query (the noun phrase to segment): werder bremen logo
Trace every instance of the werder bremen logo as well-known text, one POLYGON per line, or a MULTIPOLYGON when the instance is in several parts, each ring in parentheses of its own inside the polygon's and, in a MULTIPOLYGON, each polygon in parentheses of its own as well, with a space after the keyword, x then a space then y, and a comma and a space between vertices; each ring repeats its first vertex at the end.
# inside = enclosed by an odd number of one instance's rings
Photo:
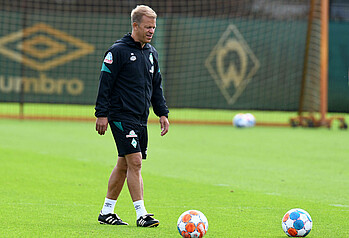
POLYGON ((94 46, 93 46, 63 32, 43 23, 38 23, 23 30, 9 34, 0 38, 0 53, 11 59, 30 67, 35 70, 41 71, 45 71, 81 57, 94 51, 94 46))
POLYGON ((243 37, 234 24, 231 24, 223 34, 217 44, 211 52, 205 63, 211 75, 214 79, 221 92, 229 104, 233 105, 241 95, 252 78, 256 73, 260 66, 259 60, 256 57, 245 41, 243 37))

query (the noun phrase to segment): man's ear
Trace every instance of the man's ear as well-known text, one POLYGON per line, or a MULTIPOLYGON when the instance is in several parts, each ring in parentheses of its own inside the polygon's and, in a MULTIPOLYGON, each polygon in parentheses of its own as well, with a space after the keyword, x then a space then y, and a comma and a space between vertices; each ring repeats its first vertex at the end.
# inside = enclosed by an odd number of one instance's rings
POLYGON ((137 22, 133 22, 132 25, 133 29, 137 29, 138 27, 138 23, 137 22))

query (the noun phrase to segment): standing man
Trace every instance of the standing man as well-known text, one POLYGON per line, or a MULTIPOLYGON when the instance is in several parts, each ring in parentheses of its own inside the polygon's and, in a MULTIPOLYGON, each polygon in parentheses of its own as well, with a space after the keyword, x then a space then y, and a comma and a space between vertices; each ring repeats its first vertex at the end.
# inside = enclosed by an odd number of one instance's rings
POLYGON ((155 227, 159 225, 159 221, 153 218, 154 215, 147 212, 143 201, 143 182, 141 174, 142 159, 146 159, 148 138, 147 131, 147 125, 150 103, 155 113, 160 119, 162 137, 168 132, 169 126, 168 115, 169 111, 166 105, 161 84, 162 79, 158 61, 158 54, 155 48, 149 44, 155 32, 157 14, 149 7, 141 4, 131 11, 132 33, 127 34, 121 39, 115 42, 106 52, 101 71, 99 86, 95 109, 96 123, 96 130, 100 135, 104 135, 109 123, 118 151, 118 158, 117 163, 110 176, 105 202, 98 218, 100 224, 121 225, 129 225, 113 212, 116 201, 123 187, 126 177, 128 187, 137 215, 136 226, 145 227, 155 227))

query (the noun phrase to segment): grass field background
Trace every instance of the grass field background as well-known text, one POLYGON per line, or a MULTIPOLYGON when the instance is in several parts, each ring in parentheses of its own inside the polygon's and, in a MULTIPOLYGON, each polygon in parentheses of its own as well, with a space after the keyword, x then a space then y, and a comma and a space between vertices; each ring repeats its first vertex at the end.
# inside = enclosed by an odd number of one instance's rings
MULTIPOLYGON (((257 118, 257 122, 282 123, 288 123, 290 118, 296 116, 296 112, 261 111, 243 110, 238 111, 226 110, 215 110, 213 109, 209 110, 190 108, 192 109, 172 108, 170 114, 171 121, 190 122, 190 121, 199 122, 224 122, 231 123, 233 117, 238 113, 252 113, 257 118)), ((60 119, 68 118, 71 119, 75 119, 94 120, 94 106, 90 105, 77 105, 55 104, 47 104, 25 103, 23 107, 23 115, 29 118, 42 117, 60 119)), ((19 116, 21 111, 19 103, 0 103, 0 116, 4 117, 19 116)), ((349 114, 339 113, 329 113, 328 116, 341 116, 346 118, 347 123, 349 120, 349 114)), ((149 120, 157 120, 157 118, 151 109, 149 120)), ((337 125, 339 123, 333 123, 337 125)))
POLYGON ((98 224, 97 217, 104 201, 109 175, 116 161, 116 149, 110 131, 104 136, 99 136, 95 131, 93 122, 40 121, 30 120, 14 120, 0 119, 0 126, 0 209, 1 215, 0 228, 0 237, 180 237, 176 229, 176 222, 181 213, 190 209, 201 210, 209 220, 209 228, 206 237, 286 237, 281 228, 281 219, 289 209, 299 207, 309 212, 313 220, 313 229, 308 237, 349 237, 348 219, 349 215, 349 132, 335 128, 331 129, 279 128, 261 127, 238 129, 231 126, 208 126, 172 124, 168 135, 161 138, 159 124, 149 124, 149 158, 144 162, 142 172, 145 185, 145 204, 148 212, 153 212, 161 222, 159 227, 151 229, 138 228, 135 224, 136 215, 126 186, 121 194, 116 206, 116 212, 131 225, 127 227, 106 226, 98 224))

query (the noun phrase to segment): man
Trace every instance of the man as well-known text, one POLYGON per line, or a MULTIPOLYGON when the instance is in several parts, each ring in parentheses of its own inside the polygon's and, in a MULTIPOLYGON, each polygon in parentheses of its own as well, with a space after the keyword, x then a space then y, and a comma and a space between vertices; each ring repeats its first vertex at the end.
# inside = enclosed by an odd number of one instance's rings
POLYGON ((157 15, 149 6, 140 5, 131 11, 132 32, 115 42, 106 53, 102 67, 95 110, 96 122, 96 130, 100 135, 104 135, 109 123, 118 151, 118 158, 117 163, 110 176, 104 205, 98 218, 100 224, 121 225, 129 225, 113 212, 116 201, 123 187, 126 177, 129 191, 134 204, 137 216, 136 225, 142 227, 155 227, 159 225, 159 221, 146 211, 143 198, 143 182, 141 174, 142 159, 146 159, 148 138, 147 131, 147 124, 150 104, 152 104, 155 114, 160 118, 161 136, 165 135, 169 130, 168 112, 161 84, 162 79, 158 61, 158 54, 154 47, 149 44, 155 32, 157 15))

